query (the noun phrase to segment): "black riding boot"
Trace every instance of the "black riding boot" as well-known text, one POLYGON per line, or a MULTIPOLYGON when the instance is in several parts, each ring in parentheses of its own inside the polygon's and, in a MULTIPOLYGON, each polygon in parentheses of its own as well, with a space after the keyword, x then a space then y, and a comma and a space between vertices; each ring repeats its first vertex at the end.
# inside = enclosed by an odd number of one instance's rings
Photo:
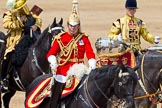
POLYGON ((50 108, 57 108, 57 105, 60 98, 63 90, 65 86, 65 83, 63 83, 57 82, 55 79, 54 84, 51 89, 52 93, 50 101, 50 108))

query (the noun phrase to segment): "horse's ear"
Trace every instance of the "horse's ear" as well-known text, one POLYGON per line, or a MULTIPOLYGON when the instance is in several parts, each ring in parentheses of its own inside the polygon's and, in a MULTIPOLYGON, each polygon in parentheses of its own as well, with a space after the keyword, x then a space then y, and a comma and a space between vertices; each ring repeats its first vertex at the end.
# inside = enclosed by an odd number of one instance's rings
POLYGON ((61 26, 63 23, 63 19, 62 17, 59 23, 61 26))
POLYGON ((56 24, 56 16, 53 21, 53 24, 56 24))

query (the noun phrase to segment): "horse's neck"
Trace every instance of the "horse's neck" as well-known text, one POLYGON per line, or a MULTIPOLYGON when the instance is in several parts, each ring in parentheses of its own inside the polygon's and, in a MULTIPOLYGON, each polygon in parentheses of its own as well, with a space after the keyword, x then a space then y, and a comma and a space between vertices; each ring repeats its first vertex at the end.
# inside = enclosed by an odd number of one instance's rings
POLYGON ((34 57, 35 61, 37 61, 37 63, 41 69, 42 68, 44 71, 49 71, 47 70, 49 66, 49 65, 46 59, 46 55, 48 51, 50 46, 49 39, 44 37, 43 37, 42 38, 38 40, 32 48, 32 53, 34 57))
POLYGON ((112 96, 111 95, 109 90, 111 83, 112 85, 113 80, 111 78, 109 79, 108 77, 109 81, 108 83, 108 80, 104 81, 106 80, 103 78, 99 79, 87 79, 84 84, 84 87, 85 99, 86 97, 92 106, 105 108, 106 106, 107 100, 108 102, 108 97, 112 96), (102 102, 100 101, 97 100, 102 100, 102 102), (105 82, 107 83, 104 83, 105 82), (110 82, 110 85, 109 83, 110 82))
POLYGON ((44 53, 46 54, 49 49, 50 46, 49 37, 47 33, 42 33, 42 35, 40 35, 40 36, 36 42, 34 46, 34 48, 37 52, 44 53))

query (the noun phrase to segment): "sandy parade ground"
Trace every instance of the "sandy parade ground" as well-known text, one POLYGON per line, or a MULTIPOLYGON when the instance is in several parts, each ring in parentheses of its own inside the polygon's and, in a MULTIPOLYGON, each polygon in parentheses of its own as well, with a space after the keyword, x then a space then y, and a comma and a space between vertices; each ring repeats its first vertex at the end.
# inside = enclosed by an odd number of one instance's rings
MULTIPOLYGON (((82 31, 89 35, 94 49, 96 52, 94 45, 95 42, 97 38, 102 37, 107 37, 107 34, 112 24, 112 22, 119 18, 125 14, 124 6, 125 2, 125 0, 78 0, 79 4, 79 9, 80 17, 81 21, 82 31)), ((43 20, 43 24, 42 29, 43 30, 50 24, 51 24, 55 16, 56 17, 58 22, 62 16, 63 20, 64 18, 64 26, 66 31, 66 25, 67 19, 71 12, 72 2, 72 0, 28 0, 27 3, 30 9, 36 4, 37 5, 43 9, 43 11, 40 16, 43 20)), ((162 11, 162 1, 160 0, 138 0, 138 5, 139 9, 137 11, 136 16, 140 18, 146 22, 148 30, 154 35, 159 36, 162 38, 162 15, 160 11, 162 11)), ((12 99, 10 106, 10 108, 23 108, 24 98, 24 93, 22 92, 17 92, 17 93, 12 99)), ((7 0, 0 0, 0 31, 2 31, 6 34, 6 30, 3 29, 2 23, 3 17, 2 19, 3 14, 6 10, 6 9, 5 5, 7 0)), ((142 46, 143 48, 147 48, 152 45, 142 40, 142 46)), ((160 43, 162 44, 162 40, 160 43)))

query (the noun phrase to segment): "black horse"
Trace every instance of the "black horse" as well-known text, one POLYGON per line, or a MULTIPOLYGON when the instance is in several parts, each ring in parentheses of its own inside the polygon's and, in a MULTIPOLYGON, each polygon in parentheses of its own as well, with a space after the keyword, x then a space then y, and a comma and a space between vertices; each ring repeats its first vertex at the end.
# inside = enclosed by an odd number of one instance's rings
MULTIPOLYGON (((86 76, 82 77, 81 81, 78 87, 74 91, 73 93, 66 97, 62 98, 60 102, 59 103, 59 108, 63 105, 68 108, 106 108, 107 106, 107 102, 111 100, 108 99, 114 95, 121 100, 125 100, 126 102, 125 107, 128 108, 134 108, 134 91, 137 81, 137 77, 133 69, 124 65, 111 65, 109 66, 105 66, 101 68, 97 68, 94 70, 92 70, 90 74, 86 76)), ((42 75, 34 80, 30 86, 30 87, 29 91, 26 91, 26 97, 27 97, 32 93, 35 88, 40 82, 46 78, 50 77, 52 75, 42 75)), ((48 97, 44 99, 44 101, 37 107, 40 108, 49 108, 50 97, 48 97)))
MULTIPOLYGON (((140 77, 140 79, 137 84, 135 91, 135 104, 137 108, 156 108, 157 104, 161 102, 162 104, 162 85, 161 87, 162 81, 162 46, 160 45, 155 45, 157 46, 150 47, 150 48, 139 51, 138 51, 135 49, 133 49, 136 57, 136 60, 137 64, 140 64, 140 68, 137 70, 138 74, 138 77, 140 77)), ((114 41, 112 46, 110 43, 110 41, 106 41, 101 38, 99 38, 96 43, 97 43, 98 46, 96 47, 99 51, 102 47, 102 45, 108 45, 105 47, 110 47, 112 48, 118 46, 119 46, 120 43, 122 47, 120 47, 122 51, 128 48, 130 48, 130 46, 125 43, 117 41, 114 41), (103 44, 103 41, 104 43, 106 42, 110 44, 103 44)))
POLYGON ((15 94, 17 90, 22 91, 24 91, 28 89, 28 85, 37 77, 43 74, 45 74, 50 73, 50 69, 48 61, 46 59, 46 54, 50 48, 52 42, 54 38, 54 36, 63 31, 63 27, 62 25, 63 21, 62 17, 59 23, 56 23, 56 18, 55 18, 52 24, 53 25, 51 25, 45 29, 39 37, 38 39, 33 46, 29 49, 28 54, 25 60, 21 66, 19 67, 12 66, 9 73, 10 74, 9 81, 9 92, 5 93, 3 97, 4 106, 5 108, 9 108, 9 103, 11 99, 11 97, 15 94))
POLYGON ((148 50, 143 55, 139 56, 138 63, 139 61, 141 65, 139 71, 138 69, 138 73, 140 77, 143 84, 138 83, 136 88, 135 91, 135 103, 137 108, 156 108, 157 104, 161 102, 162 102, 162 86, 161 88, 162 80, 162 51, 148 50))
MULTIPOLYGON (((140 68, 137 70, 139 79, 135 91, 135 106, 138 108, 156 108, 158 103, 162 103, 162 67, 162 46, 160 45, 156 45, 151 47, 150 48, 139 51, 138 52, 135 48, 134 51, 136 52, 134 52, 136 56, 136 60, 137 64, 140 64, 140 68)), ((123 46, 122 50, 127 49, 125 48, 131 47, 125 43, 121 42, 116 42, 116 44, 118 43, 123 44, 123 46)))

